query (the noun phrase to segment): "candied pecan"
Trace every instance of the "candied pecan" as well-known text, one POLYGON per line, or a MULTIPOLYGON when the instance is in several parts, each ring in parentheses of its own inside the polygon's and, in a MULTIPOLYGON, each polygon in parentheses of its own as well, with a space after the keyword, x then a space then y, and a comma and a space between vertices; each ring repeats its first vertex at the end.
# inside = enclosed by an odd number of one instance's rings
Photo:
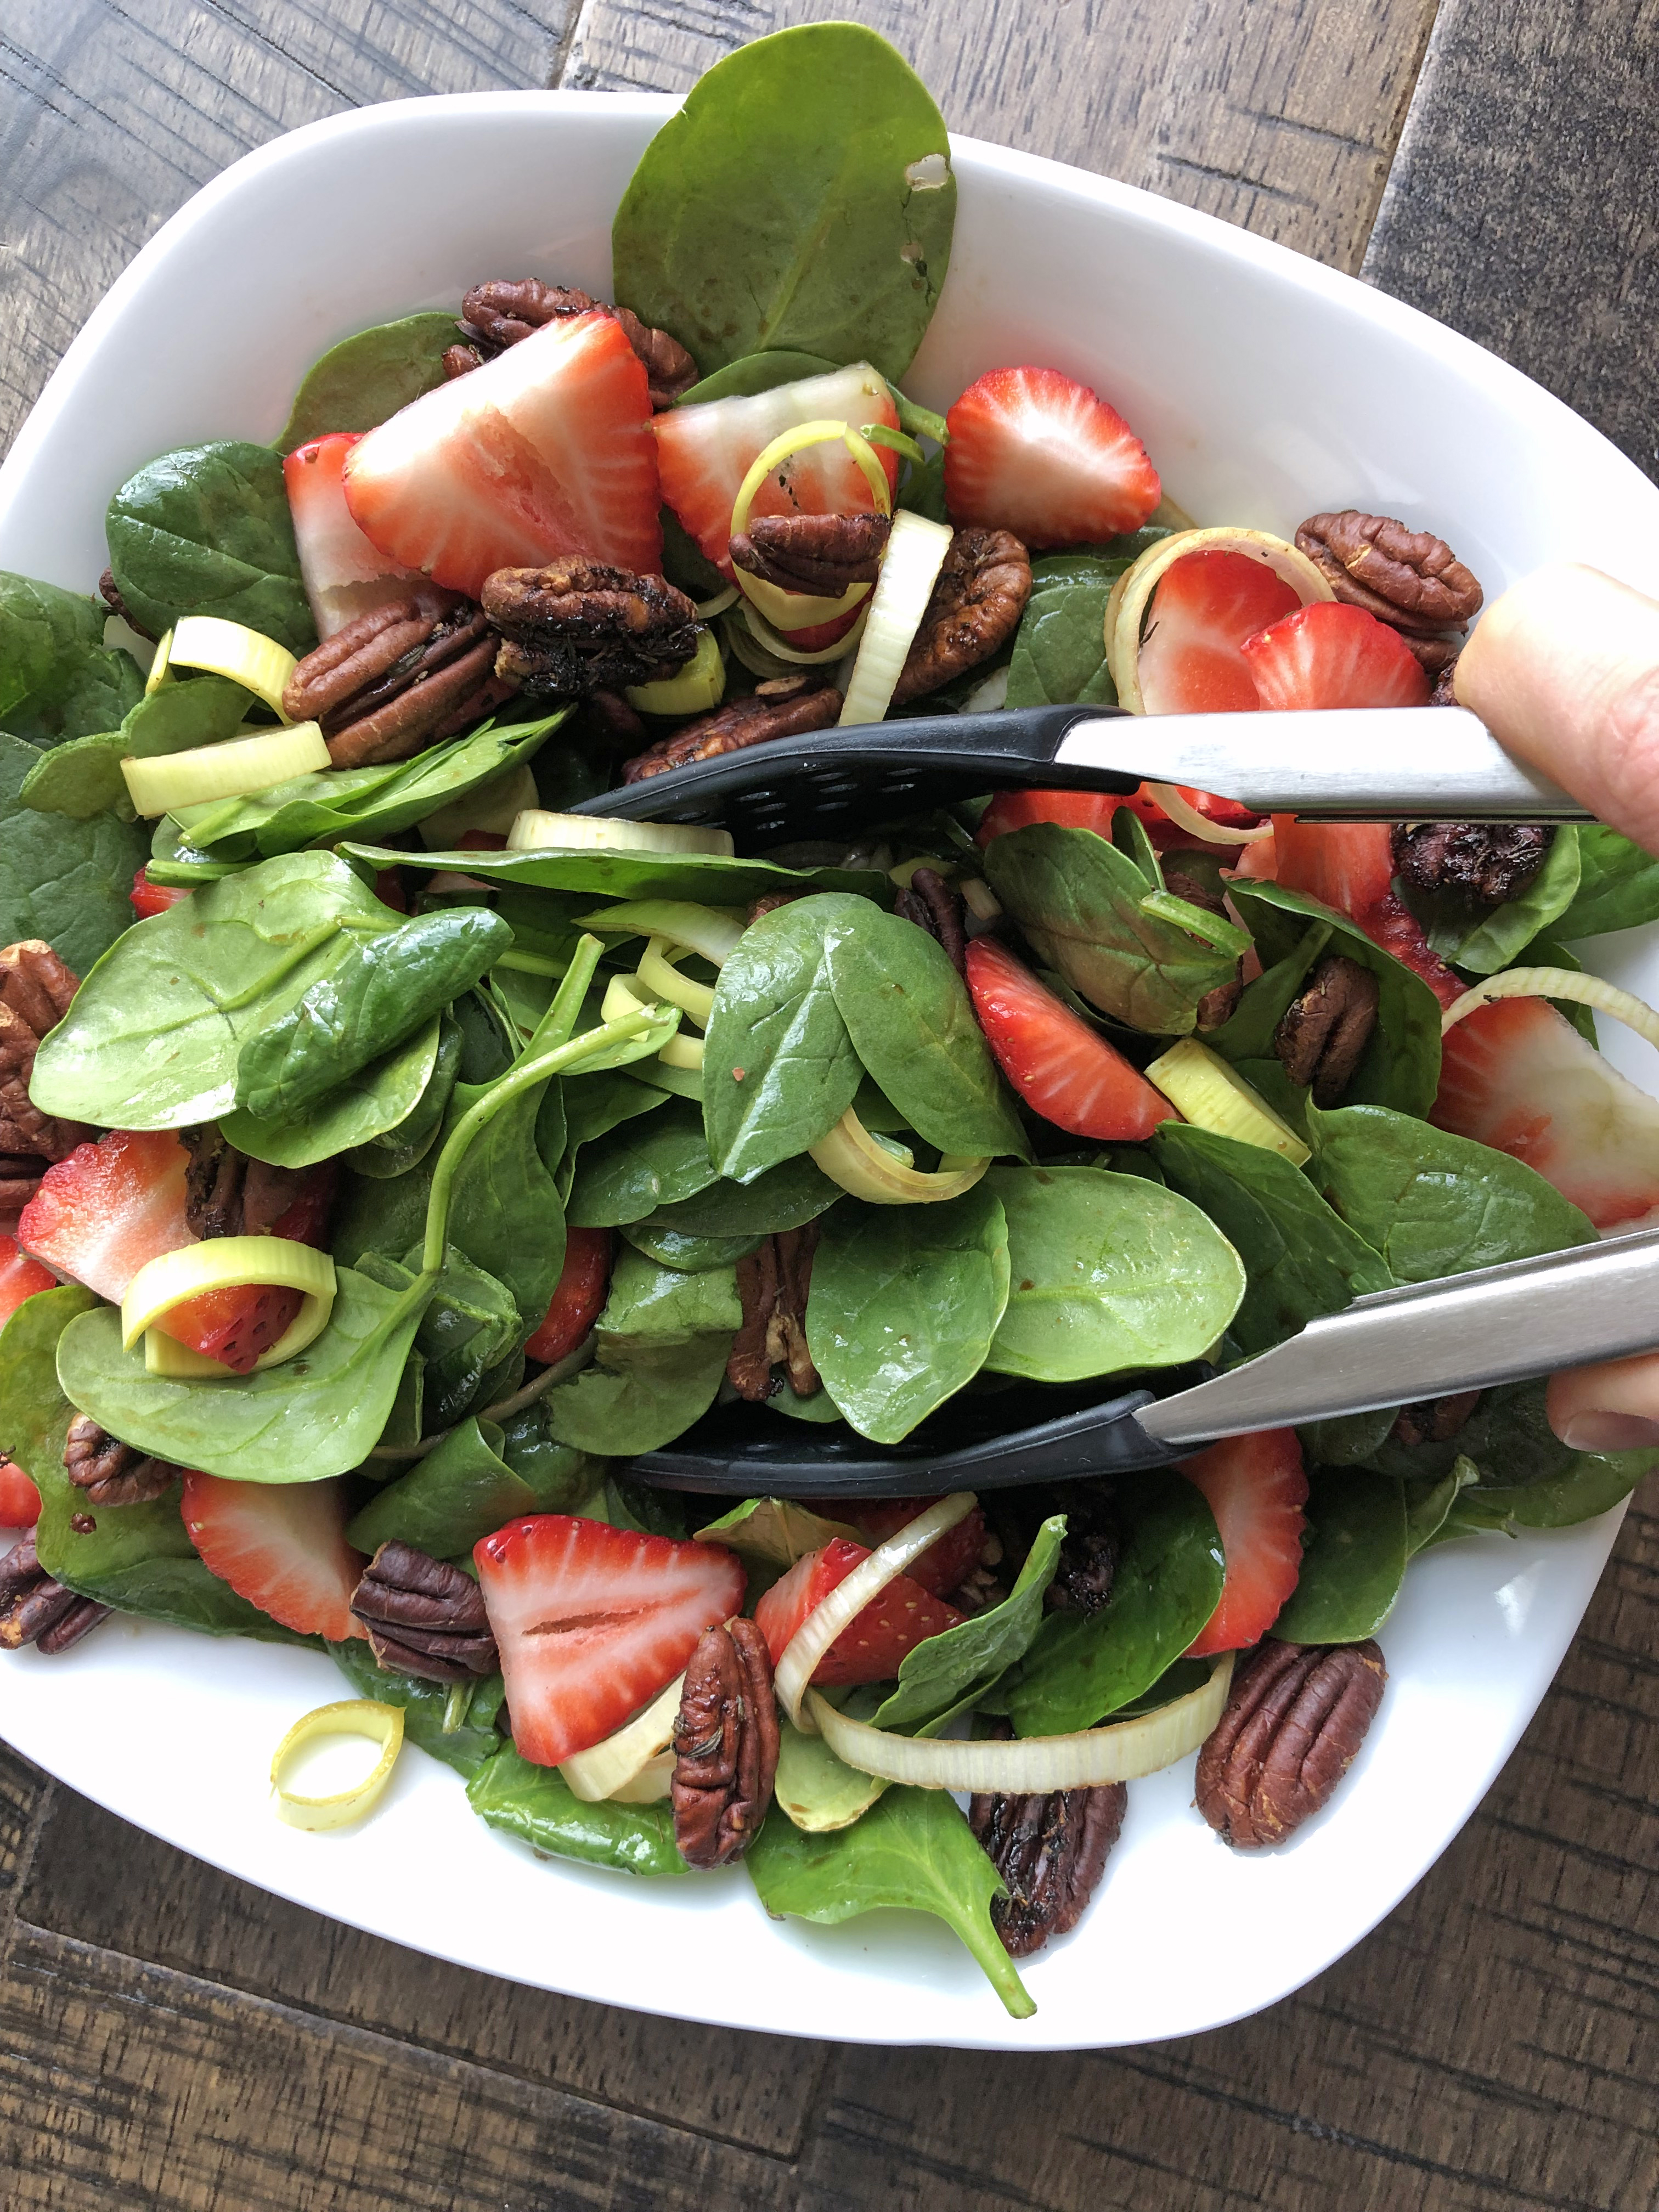
POLYGON ((474 604, 434 586, 416 586, 405 597, 368 611, 331 636, 299 663, 283 693, 283 707, 293 719, 319 721, 334 766, 357 767, 400 760, 468 728, 516 690, 516 683, 495 670, 499 639, 474 604))
POLYGON ((314 1171, 283 1168, 252 1159, 227 1143, 216 1124, 207 1124, 179 1132, 190 1156, 186 1170, 186 1224, 200 1239, 242 1235, 268 1235, 307 1186, 314 1171))
POLYGON ((737 1262, 737 1281, 744 1317, 728 1358, 727 1376, 737 1394, 750 1402, 763 1402, 787 1383, 799 1398, 813 1395, 823 1386, 805 1342, 805 1319, 818 1226, 816 1220, 800 1228, 769 1235, 757 1251, 737 1262), (773 1370, 781 1365, 786 1373, 780 1377, 773 1370))
POLYGON ((694 603, 659 575, 639 575, 574 554, 540 568, 502 568, 486 579, 483 594, 484 611, 504 635, 496 668, 535 692, 575 698, 601 689, 611 691, 668 677, 696 653, 698 636, 694 603))
POLYGON ((1006 1949, 1015 1958, 1039 1950, 1051 1936, 1066 1933, 1077 1923, 1103 1872, 1107 1858, 1119 1835, 1127 1803, 1127 1786, 1121 1783, 1096 1788, 1022 1795, 975 1793, 969 1801, 969 1823, 1003 1880, 1009 1894, 991 1902, 991 1920, 1006 1949))
POLYGON ((750 746, 830 727, 838 720, 842 702, 841 692, 824 678, 805 673, 766 681, 750 696, 738 699, 690 722, 624 764, 624 781, 636 782, 697 761, 712 758, 750 746))
POLYGON ((1426 635, 1465 625, 1481 606, 1483 596, 1480 582, 1443 540, 1427 532, 1413 532, 1398 520, 1350 509, 1310 516, 1297 529, 1295 543, 1327 578, 1339 600, 1360 607, 1401 631, 1426 635))
POLYGON ((1402 639, 1431 681, 1437 683, 1459 656, 1464 641, 1461 635, 1422 637, 1402 634, 1402 639))
MULTIPOLYGON (((1200 1032, 1220 1027, 1235 1012, 1243 990, 1242 975, 1236 974, 1233 979, 1201 996, 1195 1011, 1196 1026, 1200 1032)), ((1224 899, 1218 892, 1176 868, 1164 871, 1164 889, 1190 904, 1223 919, 1227 919, 1224 899)))
POLYGON ((64 1158, 94 1133, 88 1126, 46 1115, 34 1106, 28 1091, 39 1042, 65 1016, 78 985, 74 975, 44 940, 21 940, 0 951, 0 1212, 18 1209, 33 1195, 47 1165, 64 1158))
POLYGON ((50 1576, 39 1562, 35 1530, 31 1529, 0 1562, 0 1648, 15 1650, 32 1643, 46 1656, 63 1651, 78 1641, 108 1614, 110 1608, 75 1593, 50 1576))
POLYGON ((529 280, 494 280, 470 289, 463 301, 463 319, 459 325, 465 343, 447 349, 443 363, 448 377, 461 375, 553 321, 599 310, 616 319, 646 369, 653 409, 662 412, 698 380, 697 366, 689 352, 665 332, 647 326, 629 309, 600 302, 580 289, 529 280))
POLYGON ((156 642, 155 635, 135 619, 113 578, 112 569, 106 568, 99 578, 98 592, 110 611, 139 636, 152 643, 156 642))
POLYGON ((1442 667, 1436 677, 1429 703, 1437 707, 1451 707, 1460 704, 1455 690, 1455 670, 1458 661, 1455 657, 1442 667))
POLYGON ((1473 1413, 1482 1395, 1477 1389, 1401 1407, 1391 1433, 1392 1439, 1410 1448, 1427 1442, 1445 1443, 1458 1436, 1473 1413))
POLYGON ((381 1544, 366 1569, 349 1601, 352 1614, 362 1624, 376 1662, 385 1670, 426 1680, 456 1683, 494 1673, 499 1660, 478 1585, 459 1568, 395 1540, 381 1544))
POLYGON ((89 1504, 100 1507, 148 1503, 162 1495, 184 1472, 179 1466, 141 1453, 108 1433, 91 1416, 78 1413, 69 1425, 62 1461, 70 1483, 85 1492, 89 1504))
POLYGON ((1221 1719, 1199 1753, 1195 1799, 1204 1818, 1233 1848, 1252 1848, 1278 1844, 1327 1802, 1360 1748, 1382 1698, 1387 1675, 1382 1653, 1374 1641, 1330 1646, 1300 1646, 1268 1638, 1239 1659, 1221 1719))
POLYGON ((895 912, 928 933, 942 946, 959 974, 965 974, 966 934, 962 899, 934 869, 923 866, 913 870, 910 884, 895 901, 895 912))
POLYGON ((1030 558, 1024 545, 1007 531, 972 527, 956 531, 892 696, 896 706, 927 694, 992 656, 1016 629, 1031 592, 1030 558))
POLYGON ((702 1632, 688 1664, 672 1741, 676 1756, 670 1791, 676 1845, 687 1863, 702 1869, 727 1863, 743 1856, 761 1826, 770 1802, 779 1750, 779 1729, 771 1661, 765 1638, 753 1620, 740 1616, 702 1632))
POLYGON ((890 519, 871 512, 844 514, 804 514, 753 518, 747 532, 731 538, 728 552, 734 566, 782 589, 796 592, 834 597, 859 582, 874 583, 891 527, 890 519))
POLYGON ((1314 1103, 1322 1109, 1334 1106, 1352 1080, 1376 1028, 1380 999, 1379 981, 1369 969, 1343 954, 1324 956, 1280 1020, 1273 1036, 1273 1049, 1291 1084, 1312 1086, 1314 1103))
POLYGON ((1553 825, 1487 823, 1423 823, 1396 824, 1393 833, 1393 855, 1396 872, 1411 887, 1428 894, 1449 890, 1479 903, 1497 906, 1517 896, 1530 883, 1547 856, 1556 836, 1553 825))

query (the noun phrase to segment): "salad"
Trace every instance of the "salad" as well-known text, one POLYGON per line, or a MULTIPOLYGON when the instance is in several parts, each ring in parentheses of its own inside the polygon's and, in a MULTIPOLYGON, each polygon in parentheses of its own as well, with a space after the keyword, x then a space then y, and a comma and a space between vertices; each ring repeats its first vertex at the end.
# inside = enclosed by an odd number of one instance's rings
POLYGON ((936 415, 902 388, 947 276, 956 200, 946 131, 925 88, 873 33, 821 24, 763 39, 714 68, 647 149, 615 219, 613 301, 520 273, 343 341, 310 370, 273 445, 216 440, 149 459, 112 495, 100 596, 0 575, 0 1644, 56 1658, 115 1613, 326 1650, 349 1690, 271 1747, 278 1811, 309 1828, 365 1814, 408 1741, 455 1769, 482 1818, 544 1853, 655 1878, 738 1865, 769 1911, 830 1923, 897 1904, 956 1929, 1016 2016, 1032 2008, 1013 1960, 1074 1927, 1104 1876, 1131 1782, 1198 1752, 1198 1811, 1234 1850, 1279 1843, 1337 1789, 1385 1692, 1381 1630, 1415 1553, 1468 1534, 1572 1524, 1618 1504, 1659 1455, 1569 1453, 1528 1383, 1218 1443, 1174 1469, 1054 1488, 864 1502, 757 1496, 726 1510, 639 1481, 629 1463, 689 1435, 773 1435, 784 1419, 899 1455, 1252 1356, 1362 1294, 1586 1243, 1659 1206, 1659 1109, 1598 1054, 1593 1008, 1656 1031, 1653 1012, 1578 969, 1571 942, 1659 918, 1656 865, 1607 828, 1267 822, 1202 791, 1004 792, 839 836, 739 853, 725 833, 572 810, 690 762, 842 723, 1076 701, 1153 713, 1443 701, 1481 586, 1425 522, 1333 505, 1273 532, 1186 515, 1109 398, 1047 362, 993 367, 936 415), (376 1763, 351 1789, 309 1795, 306 1747, 340 1733, 368 1737, 376 1763))

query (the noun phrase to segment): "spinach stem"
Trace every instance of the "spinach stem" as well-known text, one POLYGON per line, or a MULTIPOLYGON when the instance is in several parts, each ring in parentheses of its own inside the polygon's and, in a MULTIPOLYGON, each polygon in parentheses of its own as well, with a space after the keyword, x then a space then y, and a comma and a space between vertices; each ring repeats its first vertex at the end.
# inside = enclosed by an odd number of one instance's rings
POLYGON ((562 981, 526 1045, 527 1055, 565 1044, 573 1035, 584 1000, 604 949, 600 939, 589 933, 578 940, 562 981))
POLYGON ((500 956, 494 964, 495 968, 549 978, 558 977, 567 973, 565 964, 549 957, 526 951, 510 951, 500 956))

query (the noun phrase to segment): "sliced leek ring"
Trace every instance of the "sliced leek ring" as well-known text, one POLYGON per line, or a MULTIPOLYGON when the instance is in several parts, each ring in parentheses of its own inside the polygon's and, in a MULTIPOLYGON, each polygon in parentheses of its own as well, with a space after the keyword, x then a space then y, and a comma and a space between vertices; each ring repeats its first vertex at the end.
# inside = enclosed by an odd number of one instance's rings
POLYGON ((368 1699, 349 1699, 323 1705, 301 1717, 282 1739, 271 1762, 270 1780, 279 1817, 292 1826, 313 1832, 337 1829, 360 1819, 374 1807, 389 1779, 403 1744, 404 1719, 403 1708, 368 1699), (380 1756, 367 1775, 348 1790, 321 1797, 298 1794, 288 1789, 283 1778, 289 1760, 300 1750, 318 1741, 339 1736, 359 1736, 381 1745, 380 1756))
POLYGON ((885 716, 911 646, 921 626, 953 535, 950 527, 907 510, 900 510, 894 520, 839 720, 842 726, 878 722, 885 716))
POLYGON ((302 1293, 301 1310, 283 1338, 263 1355, 258 1364, 261 1368, 293 1356, 319 1335, 326 1325, 336 1295, 336 1270, 331 1255, 295 1240, 273 1237, 248 1236, 209 1239, 163 1254, 138 1270, 129 1284, 121 1305, 124 1349, 132 1347, 147 1329, 182 1302, 207 1291, 256 1285, 292 1289, 302 1293))
POLYGON ((886 471, 867 439, 844 422, 823 419, 795 425, 774 439, 756 459, 744 477, 733 507, 729 534, 732 538, 746 531, 753 501, 768 477, 794 454, 817 443, 842 441, 869 483, 877 513, 885 515, 891 513, 891 495, 886 471))
POLYGON ((255 695, 285 722, 290 720, 283 705, 283 693, 296 668, 295 656, 274 640, 241 624, 214 617, 191 616, 180 618, 171 635, 170 665, 207 670, 236 681, 255 695))
POLYGON ((559 1770, 574 1796, 588 1802, 611 1798, 638 1778, 647 1765, 659 1758, 671 1743, 684 1691, 684 1672, 635 1717, 604 1741, 560 1762, 559 1770))
POLYGON ((1467 991, 1443 1013, 1443 1036, 1467 1016, 1498 1000, 1519 997, 1544 997, 1583 1005, 1620 1020, 1656 1047, 1659 1047, 1659 1012, 1624 989, 1593 975, 1553 968, 1516 968, 1492 975, 1467 991))
POLYGON ((938 1171, 919 1171, 884 1149, 864 1126, 850 1108, 825 1138, 806 1149, 822 1171, 849 1193, 875 1205, 896 1205, 938 1202, 960 1196, 980 1181, 990 1164, 989 1156, 971 1158, 952 1156, 942 1159, 938 1171))
POLYGON ((1146 712, 1138 672, 1143 623, 1156 586, 1167 570, 1190 552, 1233 550, 1262 561, 1307 604, 1334 599, 1333 588, 1311 561, 1291 543, 1267 532, 1223 526, 1181 531, 1151 545, 1115 583, 1107 602, 1103 629, 1108 668, 1116 686, 1120 704, 1133 714, 1146 712))
POLYGON ((739 608, 736 620, 745 628, 763 653, 787 664, 805 666, 826 665, 845 659, 860 642, 869 612, 869 608, 844 635, 826 647, 810 651, 799 648, 772 629, 751 605, 739 608))
POLYGON ((672 949, 666 937, 654 936, 649 940, 646 952, 641 957, 638 971, 640 983, 655 998, 678 1006, 701 1026, 706 1029, 713 1011, 715 993, 712 988, 681 975, 668 956, 672 949))
POLYGON ((1211 844, 1241 847, 1259 842, 1273 836, 1273 824, 1269 817, 1248 829, 1213 822, 1188 804, 1176 786, 1150 780, 1145 787, 1149 796, 1159 805, 1173 824, 1211 844))
POLYGON ((671 1746, 645 1763, 636 1775, 610 1793, 611 1802, 640 1804, 658 1802, 669 1796, 673 1772, 678 1759, 671 1746))
POLYGON ((694 603, 695 614, 699 621, 708 621, 733 605, 739 595, 737 586, 732 585, 703 602, 694 603))
POLYGON ((855 582, 834 597, 793 592, 738 568, 738 587, 769 624, 785 634, 840 619, 868 597, 873 586, 868 582, 855 582))
POLYGON ((743 908, 706 906, 696 902, 665 900, 621 902, 574 919, 571 926, 581 929, 666 939, 670 944, 696 951, 716 967, 721 966, 736 946, 747 924, 743 908))
POLYGON ((627 701, 639 712, 662 716, 684 716, 706 713, 720 703, 725 690, 725 665, 715 633, 706 628, 699 633, 695 655, 671 678, 626 688, 627 701))
POLYGON ((234 1379, 237 1371, 166 1334, 163 1331, 152 1326, 144 1331, 145 1372, 162 1379, 180 1380, 234 1379))
POLYGON ((158 757, 122 759, 121 767, 133 806, 140 816, 151 817, 211 801, 248 796, 297 776, 330 768, 333 764, 319 724, 312 721, 158 757))
POLYGON ((657 1059, 665 1066, 692 1072, 702 1072, 705 1060, 705 1042, 703 1038, 679 1031, 675 1034, 657 1054, 657 1059))
POLYGON ((158 642, 145 682, 144 696, 151 696, 170 680, 170 669, 173 630, 170 629, 165 632, 158 642))
POLYGON ((630 979, 614 975, 607 985, 601 1006, 601 1023, 607 1024, 631 1014, 647 1011, 649 1001, 641 998, 631 987, 630 979))
POLYGON ((459 850, 461 838, 471 830, 507 835, 521 812, 536 808, 538 793, 529 764, 521 762, 433 811, 415 826, 426 850, 451 852, 459 850))
POLYGON ((1300 1167, 1310 1156, 1310 1147, 1224 1059, 1191 1036, 1182 1038, 1144 1070, 1146 1080, 1161 1091, 1190 1123, 1218 1134, 1275 1152, 1300 1167))
POLYGON ((667 855, 708 854, 728 859, 735 854, 734 841, 727 830, 686 825, 556 813, 529 808, 519 813, 507 836, 508 851, 567 850, 628 851, 667 855))

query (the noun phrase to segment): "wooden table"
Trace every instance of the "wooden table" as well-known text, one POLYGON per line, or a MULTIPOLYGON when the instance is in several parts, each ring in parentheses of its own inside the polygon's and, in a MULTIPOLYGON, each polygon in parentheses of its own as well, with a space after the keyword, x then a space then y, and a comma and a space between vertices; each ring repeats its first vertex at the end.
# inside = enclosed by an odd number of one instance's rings
MULTIPOLYGON (((726 2212, 1651 2212, 1659 2175, 1659 1497, 1633 1507, 1583 1632, 1513 1762, 1470 1827, 1416 1892, 1358 1951, 1271 2014, 1207 2037, 1097 2056, 1007 2057, 810 2045, 680 2026, 491 1982, 316 1918, 156 1844, 0 1752, 0 2170, 6 2211, 553 2212, 583 2206, 726 2212)), ((854 14, 886 31, 917 61, 955 127, 1142 183, 1362 275, 1489 343, 1582 409, 1650 471, 1659 465, 1652 368, 1659 331, 1659 41, 1648 0, 7 0, 0 15, 0 430, 9 435, 90 307, 146 237, 192 190, 252 145, 348 105, 424 93, 541 85, 681 88, 726 49, 791 20, 854 14)))

